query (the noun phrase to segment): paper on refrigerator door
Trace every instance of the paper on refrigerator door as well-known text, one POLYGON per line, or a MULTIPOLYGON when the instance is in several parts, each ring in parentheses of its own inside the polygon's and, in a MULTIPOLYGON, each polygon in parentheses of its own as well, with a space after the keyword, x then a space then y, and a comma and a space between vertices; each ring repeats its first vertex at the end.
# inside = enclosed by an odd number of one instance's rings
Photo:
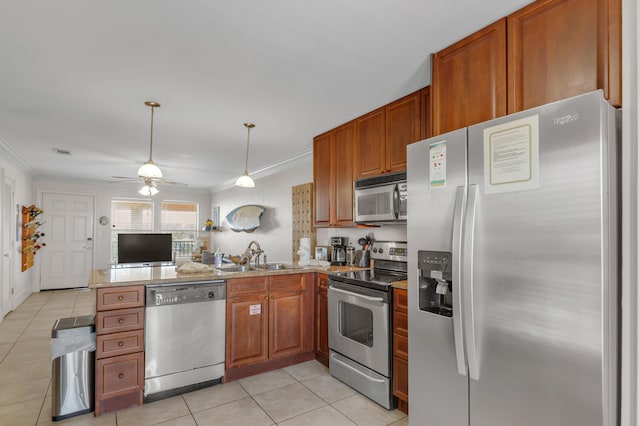
POLYGON ((539 138, 538 115, 527 117, 484 129, 484 193, 491 193, 512 192, 539 188, 539 138))
POLYGON ((435 188, 446 187, 446 140, 430 144, 429 149, 429 156, 430 162, 429 173, 430 187, 435 188))

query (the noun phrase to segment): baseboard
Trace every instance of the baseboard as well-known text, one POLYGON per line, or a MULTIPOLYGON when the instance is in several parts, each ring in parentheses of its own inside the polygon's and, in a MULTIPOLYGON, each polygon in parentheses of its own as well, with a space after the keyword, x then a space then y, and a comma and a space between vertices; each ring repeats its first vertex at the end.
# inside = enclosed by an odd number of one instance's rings
POLYGON ((227 382, 254 375, 278 369, 303 362, 313 360, 315 357, 315 352, 310 351, 288 357, 277 359, 237 368, 227 369, 225 373, 225 377, 224 381, 227 382))

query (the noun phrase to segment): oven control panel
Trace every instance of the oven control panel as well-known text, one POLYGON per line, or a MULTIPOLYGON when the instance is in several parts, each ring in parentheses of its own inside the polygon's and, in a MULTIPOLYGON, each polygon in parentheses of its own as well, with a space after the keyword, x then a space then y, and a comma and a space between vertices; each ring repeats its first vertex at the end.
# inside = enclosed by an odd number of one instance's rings
POLYGON ((390 260, 403 262, 407 262, 408 251, 406 242, 384 241, 374 241, 371 251, 371 257, 374 259, 390 260))
POLYGON ((196 282, 173 285, 148 285, 146 291, 146 306, 151 307, 193 303, 208 302, 226 299, 226 282, 221 280, 216 281, 200 282, 196 282))

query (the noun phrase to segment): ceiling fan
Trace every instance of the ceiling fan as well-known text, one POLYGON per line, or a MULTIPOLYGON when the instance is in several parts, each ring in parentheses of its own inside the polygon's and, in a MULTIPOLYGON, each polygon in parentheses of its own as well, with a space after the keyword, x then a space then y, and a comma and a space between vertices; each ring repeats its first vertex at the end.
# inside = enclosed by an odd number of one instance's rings
POLYGON ((173 185, 179 185, 186 186, 186 184, 168 180, 162 178, 162 173, 159 167, 152 161, 153 139, 153 127, 154 109, 161 106, 158 102, 152 101, 146 101, 144 104, 151 108, 150 142, 149 155, 149 159, 138 170, 137 177, 112 176, 112 178, 119 180, 110 182, 111 183, 130 181, 140 181, 144 183, 144 185, 139 191, 140 194, 150 196, 157 194, 159 191, 157 187, 158 184, 173 185))

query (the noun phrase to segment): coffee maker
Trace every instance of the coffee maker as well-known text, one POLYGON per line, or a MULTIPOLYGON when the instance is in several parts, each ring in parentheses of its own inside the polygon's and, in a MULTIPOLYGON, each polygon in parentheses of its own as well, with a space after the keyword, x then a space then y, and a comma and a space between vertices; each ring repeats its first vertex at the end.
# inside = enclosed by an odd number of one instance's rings
POLYGON ((348 242, 348 237, 330 237, 330 244, 332 247, 332 258, 331 265, 336 266, 342 266, 346 265, 346 249, 348 242))

